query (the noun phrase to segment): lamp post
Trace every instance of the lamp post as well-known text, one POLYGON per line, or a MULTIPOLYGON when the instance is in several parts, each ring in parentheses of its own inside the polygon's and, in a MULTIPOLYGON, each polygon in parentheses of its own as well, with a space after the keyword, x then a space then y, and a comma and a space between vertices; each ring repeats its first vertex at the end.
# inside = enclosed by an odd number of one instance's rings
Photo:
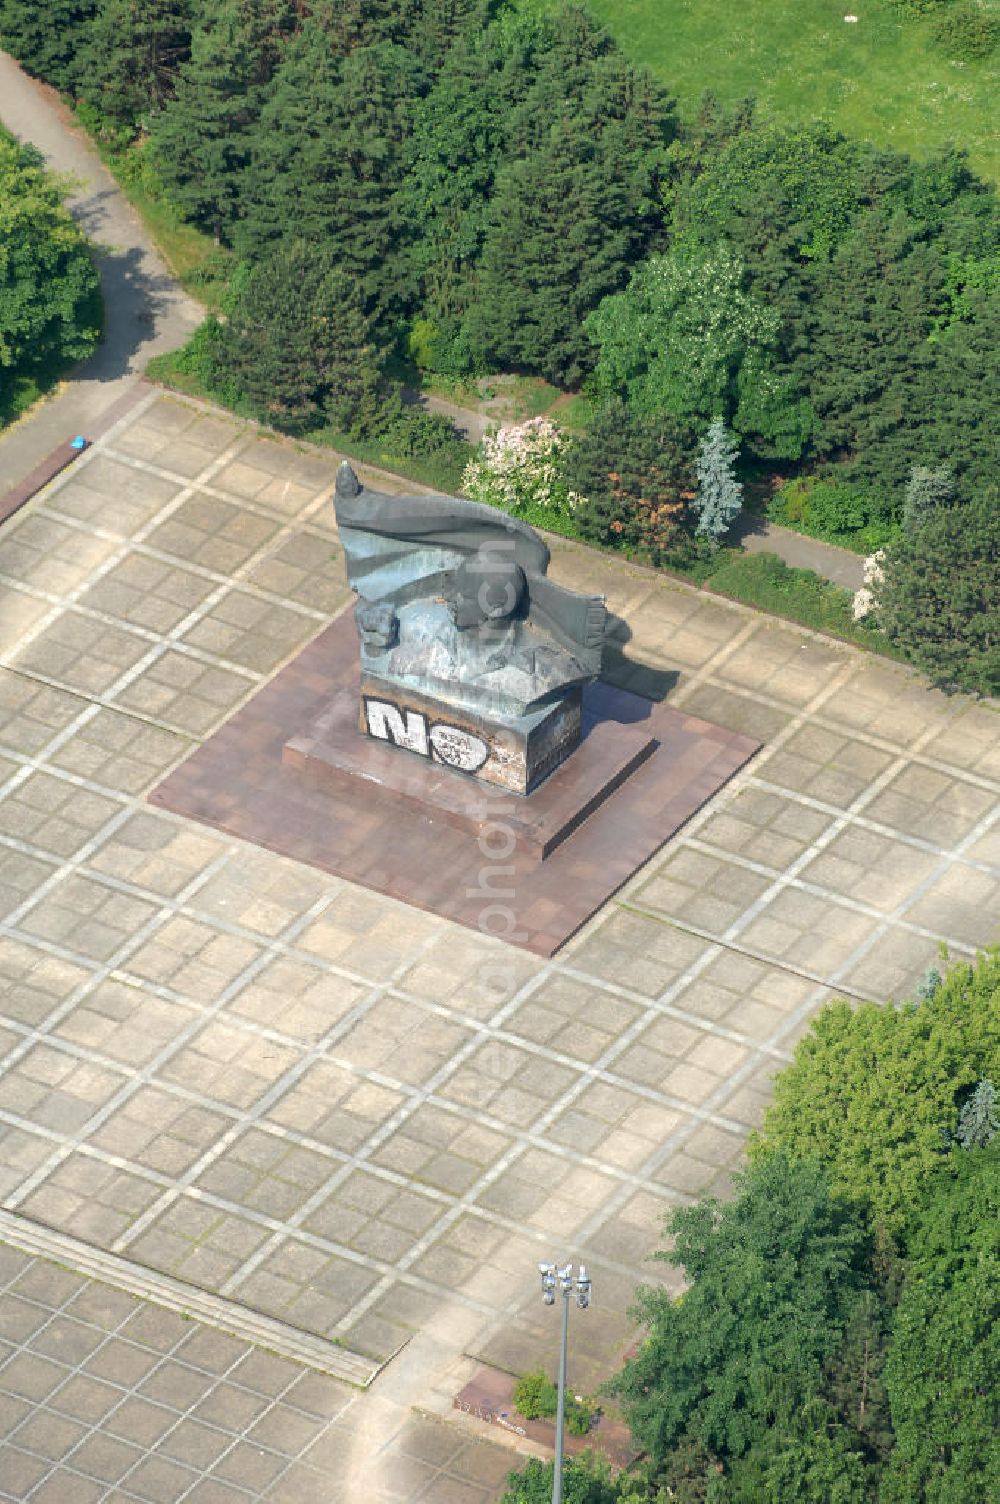
POLYGON ((568 1332, 569 1295, 575 1291, 578 1306, 585 1310, 590 1304, 591 1283, 584 1265, 580 1266, 578 1275, 574 1277, 572 1264, 557 1266, 553 1263, 539 1263, 544 1304, 551 1306, 555 1303, 557 1288, 561 1290, 563 1301, 560 1354, 558 1374, 555 1452, 552 1504, 562 1504, 563 1449, 568 1332))

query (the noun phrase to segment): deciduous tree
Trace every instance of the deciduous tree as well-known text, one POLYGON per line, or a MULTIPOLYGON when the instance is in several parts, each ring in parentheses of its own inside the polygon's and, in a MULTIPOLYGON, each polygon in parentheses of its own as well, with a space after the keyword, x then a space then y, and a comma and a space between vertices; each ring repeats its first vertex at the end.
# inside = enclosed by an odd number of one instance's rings
POLYGON ((91 353, 100 334, 99 280, 82 233, 62 204, 63 185, 42 168, 38 154, 0 133, 0 394, 0 401, 8 397, 10 382, 19 375, 66 365, 91 353))
POLYGON ((829 1168, 832 1187, 866 1210, 871 1220, 898 1236, 941 1162, 944 1132, 955 1132, 961 1096, 981 1078, 1000 1079, 1000 956, 992 952, 951 967, 939 988, 921 1002, 894 1008, 865 1003, 855 1009, 840 1000, 824 1006, 797 1047, 792 1063, 776 1079, 773 1103, 766 1113, 762 1135, 752 1147, 752 1157, 779 1147, 796 1158, 815 1159, 829 1168))
MULTIPOLYGON (((770 1428, 794 1435, 793 1416, 822 1393, 824 1365, 839 1348, 846 1325, 866 1285, 867 1244, 864 1231, 849 1205, 832 1196, 823 1170, 776 1152, 736 1179, 736 1198, 722 1206, 707 1200, 674 1212, 668 1225, 676 1246, 660 1258, 684 1270, 689 1285, 679 1300, 662 1289, 641 1289, 636 1309, 649 1330, 646 1340, 613 1384, 638 1442, 658 1464, 686 1433, 729 1467, 760 1447, 770 1428)), ((823 1424, 837 1424, 831 1407, 822 1401, 823 1424)))
POLYGON ((1000 1242, 1000 1150, 995 1144, 966 1153, 956 1150, 928 1190, 924 1208, 916 1213, 907 1234, 908 1273, 893 1325, 893 1342, 885 1372, 896 1444, 887 1462, 879 1496, 880 1504, 963 1504, 1000 1495, 1000 1242))
POLYGON ((598 348, 595 380, 601 392, 625 397, 637 412, 666 413, 686 423, 708 423, 717 414, 740 427, 750 411, 755 429, 773 434, 797 421, 782 415, 782 408, 797 406, 787 387, 775 374, 772 356, 779 325, 778 317, 745 291, 745 265, 726 249, 706 251, 687 248, 652 257, 635 271, 626 290, 605 298, 585 320, 586 332, 598 348))

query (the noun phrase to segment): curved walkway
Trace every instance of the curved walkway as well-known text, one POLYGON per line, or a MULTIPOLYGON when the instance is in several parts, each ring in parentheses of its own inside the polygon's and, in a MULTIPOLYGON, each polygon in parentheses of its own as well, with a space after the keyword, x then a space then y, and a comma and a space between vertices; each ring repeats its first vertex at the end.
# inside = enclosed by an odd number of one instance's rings
POLYGON ((842 587, 854 592, 862 587, 864 558, 854 552, 801 534, 776 524, 765 518, 749 518, 747 527, 737 533, 739 541, 747 552, 768 552, 776 554, 789 566, 808 569, 842 587))
POLYGON ((28 77, 13 59, 0 51, 0 120, 20 140, 34 144, 43 154, 48 168, 73 177, 76 183, 67 205, 94 246, 105 304, 106 334, 96 353, 73 372, 52 395, 0 436, 0 493, 22 479, 62 442, 78 432, 91 437, 102 425, 100 419, 132 390, 151 356, 179 347, 201 321, 204 310, 185 294, 166 267, 137 216, 54 90, 28 77))

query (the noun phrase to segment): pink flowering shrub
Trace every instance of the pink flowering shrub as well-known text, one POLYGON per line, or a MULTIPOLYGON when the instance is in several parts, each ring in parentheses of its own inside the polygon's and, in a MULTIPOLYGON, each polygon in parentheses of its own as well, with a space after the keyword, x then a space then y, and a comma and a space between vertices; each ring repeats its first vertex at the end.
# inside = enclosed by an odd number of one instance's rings
POLYGON ((571 515, 582 498, 570 489, 562 475, 561 459, 566 441, 561 431, 551 421, 538 417, 520 424, 504 427, 484 438, 474 458, 468 463, 463 478, 463 491, 471 499, 489 504, 515 514, 533 511, 547 512, 563 517, 571 515))

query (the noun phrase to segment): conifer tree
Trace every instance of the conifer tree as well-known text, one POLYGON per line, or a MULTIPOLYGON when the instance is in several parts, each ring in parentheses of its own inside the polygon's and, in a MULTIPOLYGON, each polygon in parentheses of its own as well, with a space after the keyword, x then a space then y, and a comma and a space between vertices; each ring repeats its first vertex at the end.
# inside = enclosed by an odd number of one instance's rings
POLYGON ((647 220, 630 189, 626 164, 604 152, 586 120, 570 117, 556 121, 536 151, 501 168, 489 211, 476 302, 470 314, 470 335, 485 361, 537 374, 566 387, 577 386, 593 363, 592 347, 583 329, 583 318, 604 295, 620 288, 648 230, 647 220))
POLYGON ((192 0, 98 0, 98 9, 86 37, 83 95, 107 118, 135 126, 155 115, 174 94, 180 67, 189 57, 192 19, 192 0))
POLYGON ((510 116, 506 146, 512 156, 524 156, 542 145, 555 118, 572 115, 598 117, 599 127, 621 110, 627 94, 627 82, 637 74, 623 59, 609 33, 579 4, 565 3, 539 16, 527 15, 519 38, 516 28, 508 41, 510 71, 519 73, 521 78, 507 77, 506 101, 510 116), (616 101, 612 96, 624 81, 626 89, 616 101))
POLYGON ((491 58, 478 39, 463 39, 450 50, 427 96, 416 104, 399 202, 409 246, 408 256, 421 289, 425 313, 437 323, 462 316, 471 302, 471 284, 483 244, 489 202, 503 139, 503 120, 493 83, 491 58))
POLYGON ((278 58, 280 38, 290 29, 293 17, 291 0, 205 0, 199 26, 192 35, 190 59, 181 69, 174 98, 151 125, 152 155, 174 202, 187 217, 209 227, 218 242, 239 217, 244 172, 248 163, 253 135, 278 58))
POLYGON ((839 246, 830 263, 819 268, 799 326, 796 371, 809 396, 816 419, 814 442, 817 453, 846 463, 845 478, 877 481, 900 492, 905 484, 916 452, 952 454, 948 444, 932 443, 931 434, 937 422, 927 410, 938 384, 939 347, 928 341, 941 273, 932 246, 916 236, 917 227, 907 213, 882 206, 866 214, 839 246))
POLYGON ((710 425, 700 444, 696 466, 698 486, 691 508, 700 515, 695 532, 717 541, 726 533, 742 509, 742 486, 735 476, 733 465, 740 451, 728 434, 721 418, 716 418, 710 425))
POLYGON ((328 30, 310 17, 286 46, 253 135, 252 150, 242 184, 240 219, 234 233, 239 253, 250 258, 291 232, 310 242, 320 244, 340 228, 336 207, 344 168, 338 154, 330 150, 330 140, 339 127, 343 104, 340 86, 340 60, 328 30))
POLYGON ((574 516, 582 537, 607 546, 625 547, 658 564, 682 543, 682 532, 689 520, 688 506, 693 496, 692 437, 689 431, 667 415, 638 414, 616 398, 598 407, 584 432, 572 437, 563 466, 567 486, 582 497, 574 516))
POLYGON ((933 510, 920 525, 888 546, 877 591, 880 620, 891 640, 934 682, 942 686, 993 695, 1000 692, 1000 550, 1000 511, 996 489, 984 490, 969 501, 933 510))
POLYGON ((943 984, 943 978, 940 971, 935 967, 930 967, 922 976, 915 989, 915 998, 920 1001, 928 1001, 932 999, 943 984))
POLYGON ((979 1081, 971 1097, 962 1108, 955 1137, 964 1149, 982 1148, 989 1144, 1000 1129, 1000 1111, 996 1089, 990 1080, 984 1079, 979 1081))
POLYGON ((376 400, 377 361, 354 278, 340 266, 335 247, 317 248, 297 239, 278 244, 251 264, 243 266, 234 282, 217 345, 218 379, 230 384, 247 399, 256 416, 288 432, 300 432, 327 422, 342 430, 371 419, 376 400))
POLYGON ((409 7, 410 21, 407 37, 409 44, 420 58, 430 77, 435 77, 452 47, 464 38, 470 40, 476 39, 487 25, 495 5, 494 0, 422 0, 419 5, 414 4, 409 7))
POLYGON ((304 12, 329 36, 335 55, 342 57, 360 48, 384 42, 401 43, 405 41, 421 9, 419 0, 372 0, 309 0, 304 12))
POLYGON ((575 386, 593 365, 593 352, 581 326, 584 316, 607 294, 623 286, 631 266, 656 244, 661 233, 660 190, 673 123, 670 102, 646 75, 623 60, 606 33, 578 6, 566 6, 513 34, 521 78, 502 68, 498 82, 499 97, 520 90, 505 139, 504 162, 497 174, 468 332, 481 360, 540 374, 562 385, 575 386))
POLYGON ((98 0, 30 0, 0 0, 0 45, 18 59, 30 73, 64 90, 74 92, 83 75, 84 46, 88 27, 94 15, 98 0))
POLYGON ((406 298, 398 194, 403 171, 403 145, 409 131, 413 95, 420 86, 419 64, 401 47, 386 42, 356 50, 337 62, 320 27, 307 26, 293 43, 276 75, 255 136, 242 206, 246 217, 235 235, 241 251, 247 255, 282 233, 294 232, 315 243, 335 247, 339 265, 358 283, 366 312, 375 314, 384 326, 406 298))
POLYGON ((910 530, 920 525, 932 511, 951 502, 954 497, 954 476, 950 466, 944 465, 934 468, 916 464, 911 471, 904 498, 902 519, 904 527, 910 530))

